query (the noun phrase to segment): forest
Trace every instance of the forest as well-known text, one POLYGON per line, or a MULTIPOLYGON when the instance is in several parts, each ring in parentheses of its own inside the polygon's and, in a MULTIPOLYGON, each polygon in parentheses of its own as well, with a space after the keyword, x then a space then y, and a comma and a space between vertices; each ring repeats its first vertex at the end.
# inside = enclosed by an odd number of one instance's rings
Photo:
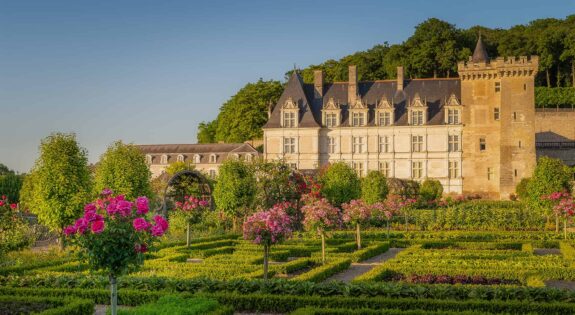
MULTIPOLYGON (((536 55, 540 57, 539 71, 536 78, 536 106, 541 107, 572 107, 575 103, 575 15, 571 15, 563 19, 548 18, 535 20, 523 25, 517 25, 507 29, 497 28, 493 29, 477 25, 466 29, 459 28, 455 25, 432 17, 416 26, 413 35, 403 42, 391 45, 385 41, 367 50, 354 53, 337 60, 330 60, 298 70, 305 82, 311 83, 313 79, 313 70, 323 69, 326 82, 347 81, 348 65, 356 65, 358 70, 358 80, 365 81, 391 79, 395 78, 397 66, 402 65, 408 78, 457 77, 457 62, 467 60, 472 53, 480 33, 490 57, 505 56, 523 56, 536 55)), ((221 142, 241 142, 262 137, 262 127, 267 118, 267 109, 270 103, 275 103, 282 93, 282 83, 274 80, 265 81, 260 79, 257 83, 248 83, 220 107, 220 112, 215 120, 201 123, 198 127, 198 143, 221 142)), ((293 71, 286 72, 286 78, 293 71)))

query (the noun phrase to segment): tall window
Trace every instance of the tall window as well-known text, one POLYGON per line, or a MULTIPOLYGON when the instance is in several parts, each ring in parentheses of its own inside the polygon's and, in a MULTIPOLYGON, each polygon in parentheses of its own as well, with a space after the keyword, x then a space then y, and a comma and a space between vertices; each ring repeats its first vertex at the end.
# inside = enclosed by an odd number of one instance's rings
POLYGON ((456 161, 449 161, 448 170, 448 175, 450 179, 458 178, 459 174, 458 162, 456 161))
POLYGON ((381 161, 383 162, 379 162, 379 170, 382 174, 383 176, 388 177, 391 175, 390 170, 390 163, 386 161, 381 161))
POLYGON ((184 156, 180 154, 180 155, 177 156, 177 161, 180 162, 184 162, 184 156))
POLYGON ((215 154, 211 154, 210 157, 210 163, 216 163, 217 159, 217 156, 215 154))
POLYGON ((385 112, 379 112, 378 115, 378 125, 381 126, 387 126, 391 125, 391 112, 387 112, 387 111, 385 112))
POLYGON ((495 92, 500 92, 501 88, 501 83, 499 82, 495 82, 495 92))
POLYGON ((423 125, 424 123, 424 114, 422 110, 414 110, 412 111, 411 120, 411 125, 423 125))
POLYGON ((500 121, 500 109, 499 107, 495 107, 494 110, 493 114, 494 116, 494 120, 498 121, 499 119, 500 121))
POLYGON ((353 137, 353 153, 363 153, 364 151, 364 138, 362 137, 353 137))
POLYGON ((361 126, 365 125, 365 113, 361 112, 353 112, 352 115, 352 126, 361 126))
POLYGON ((415 135, 417 136, 412 136, 412 152, 422 152, 423 150, 423 136, 419 135, 415 135))
POLYGON ((152 164, 152 156, 150 155, 146 155, 146 163, 148 164, 152 164))
POLYGON ((379 139, 379 152, 381 153, 385 153, 390 152, 390 147, 389 136, 380 136, 379 139))
POLYGON ((333 137, 328 137, 327 139, 328 153, 330 153, 332 154, 336 152, 336 139, 333 137))
POLYGON ((214 179, 216 176, 216 170, 212 169, 211 170, 210 168, 209 173, 210 178, 214 179))
POLYGON ((325 116, 325 120, 326 127, 335 127, 338 125, 337 118, 337 114, 335 113, 326 113, 325 116))
POLYGON ((291 154, 296 152, 296 145, 295 138, 291 137, 287 137, 283 139, 284 149, 284 153, 286 153, 291 154))
POLYGON ((199 164, 201 162, 201 158, 200 155, 196 154, 195 156, 194 154, 194 163, 199 164))
POLYGON ((296 113, 294 112, 284 112, 283 115, 283 127, 288 128, 292 128, 296 127, 296 113))
POLYGON ((491 168, 487 168, 487 179, 490 180, 492 179, 494 174, 493 173, 493 169, 491 168))
POLYGON ((460 146, 459 135, 449 135, 448 138, 448 151, 451 152, 457 152, 460 150, 460 146))
POLYGON ((289 163, 289 167, 294 170, 297 170, 297 163, 289 163))
POLYGON ((423 177, 423 162, 419 161, 416 161, 412 162, 412 178, 417 179, 419 179, 423 177))
POLYGON ((168 156, 166 155, 162 155, 161 158, 161 164, 168 164, 168 156))
POLYGON ((459 116, 460 112, 459 110, 455 109, 449 109, 448 112, 448 124, 459 124, 460 122, 459 116))
POLYGON ((353 162, 353 168, 357 175, 361 177, 362 175, 363 177, 363 170, 364 172, 363 163, 361 162, 353 162))
POLYGON ((480 138, 479 143, 479 147, 480 151, 485 151, 486 149, 486 139, 484 138, 480 138))
POLYGON ((252 160, 252 154, 246 154, 245 156, 245 160, 249 162, 253 161, 252 160))

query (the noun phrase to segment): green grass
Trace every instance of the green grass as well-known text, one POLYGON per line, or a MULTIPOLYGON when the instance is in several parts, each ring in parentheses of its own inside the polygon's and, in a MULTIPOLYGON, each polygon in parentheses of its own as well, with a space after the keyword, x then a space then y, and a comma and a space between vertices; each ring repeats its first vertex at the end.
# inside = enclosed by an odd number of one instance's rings
POLYGON ((129 309, 119 309, 118 314, 121 315, 191 315, 214 314, 225 314, 231 312, 231 310, 227 308, 222 308, 218 302, 214 300, 202 298, 186 298, 173 295, 169 295, 160 298, 157 302, 143 305, 129 309))

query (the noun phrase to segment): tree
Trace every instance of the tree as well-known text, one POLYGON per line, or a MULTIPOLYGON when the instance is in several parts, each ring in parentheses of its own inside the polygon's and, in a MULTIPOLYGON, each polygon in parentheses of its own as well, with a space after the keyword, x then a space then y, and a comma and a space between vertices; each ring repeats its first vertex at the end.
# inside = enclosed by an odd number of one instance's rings
POLYGON ((241 89, 225 103, 220 108, 220 112, 217 119, 216 140, 231 143, 240 143, 249 140, 263 137, 262 127, 268 120, 267 114, 269 103, 275 104, 279 98, 283 90, 283 85, 278 81, 271 80, 267 82, 261 79, 255 83, 249 83, 241 89))
POLYGON ((372 217, 373 207, 362 200, 353 200, 348 203, 342 204, 343 216, 343 221, 346 223, 350 223, 356 227, 356 238, 357 250, 361 249, 361 239, 360 226, 368 222, 372 217))
POLYGON ((325 172, 320 176, 319 181, 321 185, 321 194, 332 204, 338 207, 343 203, 349 202, 351 200, 360 198, 361 194, 361 184, 356 172, 343 162, 338 162, 329 166, 325 172))
MULTIPOLYGON (((570 182, 572 177, 573 171, 559 160, 547 157, 541 157, 538 161, 532 177, 528 184, 527 189, 530 197, 529 202, 530 206, 545 212, 548 217, 551 213, 547 210, 551 209, 551 203, 547 200, 543 200, 541 196, 549 195, 554 192, 563 191, 571 191, 571 187, 570 182)), ((558 217, 556 215, 556 229, 558 232, 559 226, 558 217)))
POLYGON ((18 203, 20 199, 20 191, 22 187, 24 179, 24 175, 14 174, 16 173, 12 172, 4 175, 0 175, 0 195, 7 196, 8 199, 16 203, 18 203))
POLYGON ((442 185, 438 180, 430 179, 426 179, 421 185, 419 191, 420 199, 422 203, 427 204, 433 201, 438 200, 442 197, 443 189, 442 185))
POLYGON ((216 142, 217 120, 214 120, 210 122, 201 122, 198 127, 197 139, 198 143, 214 143, 216 142))
POLYGON ((249 208, 253 206, 256 190, 256 180, 252 168, 241 160, 229 159, 220 166, 218 179, 214 189, 213 195, 217 208, 233 218, 233 230, 237 231, 237 219, 241 216, 246 215, 249 208))
POLYGON ((389 191, 386 178, 381 172, 372 171, 367 174, 367 176, 361 180, 361 199, 368 204, 371 205, 381 201, 385 200, 389 191))
POLYGON ((307 204, 302 207, 302 211, 304 215, 304 226, 308 231, 315 232, 321 237, 322 259, 322 263, 325 264, 326 260, 326 248, 325 244, 326 232, 333 228, 337 227, 340 223, 340 213, 339 208, 332 206, 326 198, 317 199, 312 197, 307 204))
POLYGON ((516 189, 516 193, 519 199, 522 201, 528 200, 529 198, 528 185, 529 187, 530 178, 522 178, 520 182, 517 184, 516 189))
POLYGON ((131 199, 141 196, 151 196, 151 191, 150 182, 151 174, 145 160, 145 158, 141 151, 134 144, 125 144, 121 141, 117 141, 108 147, 107 151, 102 155, 95 171, 95 190, 96 194, 106 188, 112 189, 115 193, 125 195, 126 198, 131 199))
POLYGON ((282 202, 292 202, 300 199, 300 185, 304 184, 303 177, 293 172, 291 168, 283 161, 262 161, 253 162, 253 166, 257 180, 257 186, 256 205, 265 209, 270 208, 275 205, 282 202))
MULTIPOLYGON (((25 190, 22 194, 24 204, 28 206, 31 212, 37 215, 40 222, 52 230, 62 234, 64 227, 69 224, 82 213, 83 206, 89 199, 92 185, 87 162, 87 151, 79 146, 75 134, 54 133, 41 141, 40 148, 40 155, 28 177, 26 177, 24 185, 25 190)), ((64 247, 63 237, 60 242, 60 247, 64 247)))

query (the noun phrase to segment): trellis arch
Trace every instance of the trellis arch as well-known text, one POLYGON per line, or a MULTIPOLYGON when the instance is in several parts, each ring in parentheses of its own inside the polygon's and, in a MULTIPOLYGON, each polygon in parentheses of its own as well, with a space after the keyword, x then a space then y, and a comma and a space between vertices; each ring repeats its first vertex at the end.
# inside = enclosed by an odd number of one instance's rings
POLYGON ((195 196, 208 202, 209 209, 213 209, 214 205, 211 188, 208 179, 203 174, 195 170, 183 170, 172 176, 169 180, 164 191, 163 201, 159 210, 165 216, 167 216, 169 199, 176 201, 182 201, 187 194, 185 192, 175 191, 175 187, 186 182, 187 180, 187 184, 196 184, 198 191, 195 196))

